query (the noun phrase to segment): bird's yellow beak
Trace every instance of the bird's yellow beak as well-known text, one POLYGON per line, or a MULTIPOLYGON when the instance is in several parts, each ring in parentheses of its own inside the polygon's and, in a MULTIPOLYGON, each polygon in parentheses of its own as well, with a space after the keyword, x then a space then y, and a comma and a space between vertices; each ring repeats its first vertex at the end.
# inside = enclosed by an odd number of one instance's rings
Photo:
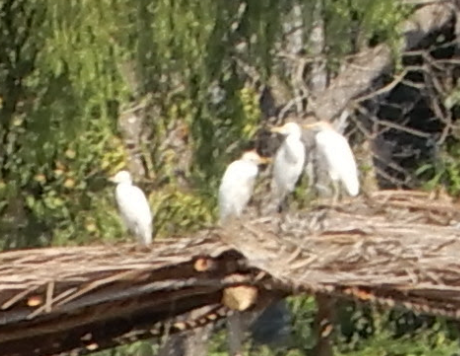
POLYGON ((307 130, 312 129, 318 127, 318 123, 312 123, 310 124, 306 124, 302 125, 302 128, 307 129, 307 130))
POLYGON ((270 132, 275 133, 282 133, 282 126, 276 126, 278 127, 274 127, 270 128, 270 132))
POLYGON ((113 183, 116 183, 115 178, 116 177, 112 176, 108 178, 108 182, 109 181, 113 183))
POLYGON ((272 162, 272 158, 268 157, 260 157, 260 164, 268 164, 272 162))

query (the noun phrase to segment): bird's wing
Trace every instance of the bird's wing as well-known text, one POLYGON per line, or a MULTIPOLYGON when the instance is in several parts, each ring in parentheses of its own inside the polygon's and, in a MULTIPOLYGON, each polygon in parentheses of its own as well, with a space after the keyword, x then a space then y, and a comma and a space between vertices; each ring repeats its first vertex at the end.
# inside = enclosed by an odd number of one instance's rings
POLYGON ((273 167, 273 176, 274 188, 279 198, 283 198, 285 194, 294 190, 294 188, 303 170, 305 159, 305 147, 301 141, 293 142, 289 142, 286 140, 277 152, 273 167))
POLYGON ((258 172, 257 166, 244 161, 235 161, 230 164, 224 174, 219 189, 219 212, 222 219, 226 217, 227 215, 240 214, 251 198, 254 182, 258 172))
POLYGON ((131 224, 139 223, 144 225, 151 224, 152 220, 152 215, 149 204, 145 195, 140 188, 130 185, 119 185, 117 188, 116 196, 119 209, 122 216, 131 224))
POLYGON ((285 160, 292 164, 303 165, 305 160, 306 152, 306 148, 304 144, 301 139, 294 138, 288 137, 284 142, 282 146, 283 150, 282 151, 284 155, 285 160))
POLYGON ((358 173, 355 159, 352 151, 346 138, 340 134, 329 130, 318 133, 316 137, 317 146, 324 158, 326 159, 330 174, 333 179, 339 179, 346 188, 349 194, 353 196, 357 195, 359 191, 359 186, 358 173))

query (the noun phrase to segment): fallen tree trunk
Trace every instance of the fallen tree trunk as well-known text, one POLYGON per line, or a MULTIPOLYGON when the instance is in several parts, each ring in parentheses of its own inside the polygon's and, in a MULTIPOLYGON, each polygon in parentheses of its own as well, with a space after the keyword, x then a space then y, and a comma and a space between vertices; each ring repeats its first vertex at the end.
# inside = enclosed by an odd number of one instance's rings
POLYGON ((0 347, 3 355, 55 355, 71 351, 82 354, 145 338, 176 332, 214 322, 228 314, 230 304, 246 304, 241 310, 264 304, 264 300, 290 294, 317 293, 374 302, 392 307, 401 306, 417 311, 460 318, 460 263, 457 252, 460 248, 460 230, 456 224, 460 219, 460 207, 446 200, 433 199, 423 192, 375 192, 371 197, 345 202, 337 208, 317 207, 310 212, 287 215, 284 221, 271 217, 252 220, 225 230, 211 229, 190 238, 180 238, 154 243, 151 248, 141 249, 131 245, 57 248, 4 252, 0 256, 0 347), (258 291, 254 299, 228 303, 223 302, 224 291, 235 285, 255 285, 258 291), (208 309, 194 322, 178 322, 175 317, 204 307, 208 309))

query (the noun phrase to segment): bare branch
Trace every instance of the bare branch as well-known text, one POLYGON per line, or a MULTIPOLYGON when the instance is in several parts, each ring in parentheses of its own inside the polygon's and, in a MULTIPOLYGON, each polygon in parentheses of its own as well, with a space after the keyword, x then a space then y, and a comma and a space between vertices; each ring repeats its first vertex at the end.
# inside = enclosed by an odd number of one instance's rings
MULTIPOLYGON (((317 116, 323 119, 330 120, 342 112, 351 100, 367 92, 372 85, 373 81, 384 73, 388 73, 391 69, 392 65, 392 57, 390 48, 386 45, 378 45, 380 46, 364 51, 338 75, 328 88, 317 94, 314 101, 311 101, 311 109, 315 112, 317 116)), ((446 2, 435 2, 435 3, 421 7, 413 15, 403 26, 404 40, 400 48, 401 52, 413 50, 427 35, 441 28, 452 19, 455 15, 453 8, 446 2)))

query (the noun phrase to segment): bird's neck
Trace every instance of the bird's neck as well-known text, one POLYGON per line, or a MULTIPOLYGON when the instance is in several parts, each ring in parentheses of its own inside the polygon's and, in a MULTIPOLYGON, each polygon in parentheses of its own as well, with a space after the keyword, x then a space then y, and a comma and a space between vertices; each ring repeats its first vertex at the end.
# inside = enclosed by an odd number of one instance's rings
POLYGON ((296 142, 301 140, 301 133, 294 133, 296 134, 291 134, 286 137, 286 141, 289 143, 290 142, 296 142))
POLYGON ((295 133, 291 133, 286 139, 296 140, 296 141, 301 139, 302 138, 302 134, 301 132, 297 132, 295 133))
POLYGON ((285 155, 286 159, 292 162, 294 162, 298 159, 299 151, 299 147, 303 148, 302 142, 300 141, 300 137, 299 139, 295 138, 288 139, 285 145, 285 155))

